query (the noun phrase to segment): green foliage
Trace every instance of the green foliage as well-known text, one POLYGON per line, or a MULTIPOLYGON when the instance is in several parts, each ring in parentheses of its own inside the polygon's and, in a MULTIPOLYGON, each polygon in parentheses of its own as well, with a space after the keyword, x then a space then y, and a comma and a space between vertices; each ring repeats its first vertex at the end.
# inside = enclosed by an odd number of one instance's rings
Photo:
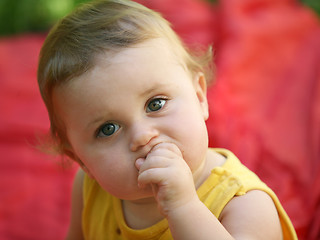
POLYGON ((0 35, 6 35, 17 34, 23 32, 40 32, 47 31, 58 19, 62 17, 69 12, 78 4, 81 2, 89 1, 87 0, 0 0, 0 35))
POLYGON ((320 0, 301 0, 302 2, 303 3, 308 6, 312 8, 318 15, 319 17, 320 15, 320 0))
MULTIPOLYGON (((29 32, 42 32, 46 31, 59 19, 68 13, 77 5, 81 3, 91 1, 89 0, 0 0, 0 36, 7 35, 29 32)), ((310 7, 320 16, 320 0, 299 0, 306 5, 310 7)), ((206 0, 213 4, 217 4, 220 0, 206 0)))

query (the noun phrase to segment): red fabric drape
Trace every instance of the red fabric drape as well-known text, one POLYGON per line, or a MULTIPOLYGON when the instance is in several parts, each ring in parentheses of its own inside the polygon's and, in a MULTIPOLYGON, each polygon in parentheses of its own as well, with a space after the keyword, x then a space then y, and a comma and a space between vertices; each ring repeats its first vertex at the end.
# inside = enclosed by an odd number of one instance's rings
POLYGON ((209 90, 209 101, 211 105, 211 117, 208 122, 211 144, 228 148, 235 152, 242 162, 255 172, 275 191, 292 220, 300 239, 320 239, 320 194, 320 91, 320 31, 318 19, 308 10, 299 5, 295 1, 269 0, 248 0, 244 1, 228 0, 221 2, 219 11, 222 22, 217 59, 217 83, 215 87, 209 90))
POLYGON ((36 149, 38 137, 47 132, 49 127, 49 120, 37 86, 36 72, 39 52, 45 36, 26 35, 18 37, 0 39, 0 239, 7 240, 20 240, 63 239, 69 222, 70 196, 74 168, 64 169, 59 160, 47 155, 36 149))
MULTIPOLYGON (((320 41, 319 19, 309 10, 293 0, 220 0, 218 4, 213 6, 201 0, 139 0, 145 5, 161 12, 172 23, 174 28, 191 47, 195 44, 206 46, 213 42, 216 55, 217 70, 216 83, 208 88, 208 98, 210 106, 210 118, 207 122, 211 146, 228 148, 235 152, 242 162, 259 175, 277 194, 292 220, 300 239, 316 240, 320 238, 320 41)), ((37 57, 45 36, 33 35, 22 36, 0 39, 0 239, 62 239, 68 226, 70 202, 70 191, 75 168, 65 170, 58 164, 59 160, 41 153, 33 147, 37 135, 46 132, 49 127, 47 114, 39 94, 36 79, 37 57)))

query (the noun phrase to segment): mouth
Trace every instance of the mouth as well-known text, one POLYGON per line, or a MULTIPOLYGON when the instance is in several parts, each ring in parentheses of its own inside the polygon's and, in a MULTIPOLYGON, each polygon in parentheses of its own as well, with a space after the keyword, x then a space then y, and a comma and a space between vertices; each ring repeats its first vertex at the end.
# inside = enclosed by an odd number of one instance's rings
POLYGON ((151 147, 149 149, 145 148, 145 149, 139 157, 137 158, 136 159, 134 163, 135 166, 139 173, 140 168, 143 163, 147 158, 150 153, 152 152, 155 147, 162 143, 165 143, 162 141, 160 142, 158 142, 153 145, 151 144, 150 143, 151 147))
POLYGON ((139 173, 139 171, 141 166, 144 162, 148 156, 153 150, 156 146, 164 142, 159 142, 155 144, 151 147, 151 148, 135 160, 135 166, 139 173))
POLYGON ((142 155, 140 158, 142 158, 146 159, 147 157, 153 150, 157 145, 164 143, 165 142, 160 141, 162 142, 155 143, 157 144, 152 145, 152 147, 143 154, 142 155))

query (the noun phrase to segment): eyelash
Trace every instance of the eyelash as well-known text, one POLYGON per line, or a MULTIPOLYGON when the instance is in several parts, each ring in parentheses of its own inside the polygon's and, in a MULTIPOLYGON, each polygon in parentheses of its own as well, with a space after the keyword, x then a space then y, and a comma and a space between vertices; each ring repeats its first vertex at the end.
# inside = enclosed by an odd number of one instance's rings
POLYGON ((109 123, 105 123, 99 127, 96 134, 97 138, 109 137, 113 135, 115 132, 119 130, 120 126, 118 124, 111 122, 107 122, 109 123), (103 132, 104 128, 108 126, 111 127, 111 126, 115 129, 111 129, 112 132, 109 135, 103 132))
MULTIPOLYGON (((109 122, 102 124, 97 130, 95 135, 96 135, 97 138, 105 138, 110 137, 122 127, 118 124, 113 122, 109 122), (104 128, 108 126, 112 128, 110 133, 109 135, 103 132, 104 128)), ((168 98, 163 96, 159 97, 155 97, 148 101, 145 108, 147 113, 149 113, 156 112, 160 110, 164 107, 168 100, 168 98), (155 101, 159 101, 160 107, 159 109, 153 110, 147 109, 150 108, 150 104, 157 102, 155 101)), ((109 130, 107 129, 109 132, 110 128, 109 127, 109 130)))
POLYGON ((159 97, 157 97, 153 98, 147 102, 146 106, 145 109, 146 107, 146 112, 148 113, 152 112, 156 112, 160 110, 164 107, 167 102, 168 98, 163 96, 159 97), (151 104, 157 102, 155 101, 159 101, 161 105, 159 109, 154 110, 150 110, 150 106, 151 104))

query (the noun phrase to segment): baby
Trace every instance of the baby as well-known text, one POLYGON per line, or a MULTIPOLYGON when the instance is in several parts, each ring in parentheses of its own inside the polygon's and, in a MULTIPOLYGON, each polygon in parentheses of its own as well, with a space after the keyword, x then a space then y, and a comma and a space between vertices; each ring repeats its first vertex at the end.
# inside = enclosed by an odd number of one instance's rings
POLYGON ((76 176, 73 189, 71 221, 67 239, 198 239, 297 239, 293 226, 276 196, 256 175, 243 166, 235 156, 225 149, 208 149, 208 136, 205 122, 208 118, 208 105, 206 95, 206 80, 210 78, 206 72, 211 58, 210 51, 200 56, 191 54, 185 47, 166 21, 157 13, 134 2, 122 0, 104 0, 84 5, 63 19, 51 30, 41 50, 38 74, 39 87, 51 120, 51 135, 56 150, 77 162, 81 168, 76 176))

